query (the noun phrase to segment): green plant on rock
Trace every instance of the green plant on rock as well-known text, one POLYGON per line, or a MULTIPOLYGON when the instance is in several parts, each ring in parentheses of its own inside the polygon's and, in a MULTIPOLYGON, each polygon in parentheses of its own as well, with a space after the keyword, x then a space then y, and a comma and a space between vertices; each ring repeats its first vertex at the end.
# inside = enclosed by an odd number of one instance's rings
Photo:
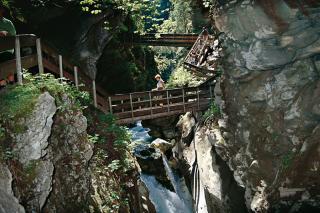
POLYGON ((291 151, 289 152, 283 156, 282 160, 282 164, 285 169, 289 168, 293 161, 294 157, 294 153, 291 151))
POLYGON ((120 160, 113 160, 108 166, 109 169, 113 172, 119 170, 121 166, 120 165, 120 160))
POLYGON ((206 120, 210 118, 220 116, 221 114, 221 112, 219 106, 216 105, 214 101, 212 101, 208 110, 204 113, 203 118, 206 120))

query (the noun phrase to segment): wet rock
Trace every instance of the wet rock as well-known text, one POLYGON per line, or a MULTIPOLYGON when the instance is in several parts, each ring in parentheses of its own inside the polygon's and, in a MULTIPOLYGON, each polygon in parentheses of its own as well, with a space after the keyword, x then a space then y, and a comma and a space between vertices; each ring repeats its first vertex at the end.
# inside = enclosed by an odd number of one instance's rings
POLYGON ((174 146, 171 143, 159 138, 157 138, 157 139, 153 141, 150 145, 150 147, 157 149, 158 149, 163 153, 165 153, 167 150, 172 148, 174 146))

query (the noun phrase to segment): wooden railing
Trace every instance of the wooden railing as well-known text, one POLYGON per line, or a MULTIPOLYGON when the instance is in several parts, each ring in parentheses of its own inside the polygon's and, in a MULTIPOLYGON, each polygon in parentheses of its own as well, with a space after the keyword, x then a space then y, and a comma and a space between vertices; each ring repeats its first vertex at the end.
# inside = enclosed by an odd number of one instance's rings
POLYGON ((77 88, 80 84, 84 84, 83 90, 86 90, 92 94, 94 101, 93 105, 107 112, 108 104, 104 97, 108 96, 107 95, 102 88, 96 86, 95 80, 93 80, 88 76, 78 67, 73 65, 55 50, 45 43, 40 41, 40 37, 30 34, 25 35, 9 36, 0 38, 0 52, 9 49, 15 49, 15 59, 0 63, 0 79, 4 79, 11 73, 17 73, 17 81, 19 85, 23 85, 22 76, 22 69, 29 69, 38 66, 39 73, 44 73, 44 71, 49 71, 61 78, 65 78, 73 82, 77 88), (32 51, 31 55, 21 56, 21 48, 27 48, 25 47, 36 48, 36 52, 32 51))
POLYGON ((205 85, 205 86, 163 90, 161 91, 150 91, 116 95, 108 98, 110 112, 114 114, 117 118, 118 123, 122 124, 142 120, 157 118, 179 114, 189 111, 202 111, 208 108, 209 104, 213 98, 213 85, 205 85))
POLYGON ((195 74, 199 75, 203 77, 207 77, 207 73, 208 71, 202 68, 201 67, 199 63, 200 63, 203 58, 205 54, 205 48, 212 44, 214 41, 214 37, 208 34, 208 31, 203 31, 194 43, 191 49, 186 57, 184 61, 184 66, 195 73, 195 74), (204 32, 205 32, 206 35, 204 35, 204 32))

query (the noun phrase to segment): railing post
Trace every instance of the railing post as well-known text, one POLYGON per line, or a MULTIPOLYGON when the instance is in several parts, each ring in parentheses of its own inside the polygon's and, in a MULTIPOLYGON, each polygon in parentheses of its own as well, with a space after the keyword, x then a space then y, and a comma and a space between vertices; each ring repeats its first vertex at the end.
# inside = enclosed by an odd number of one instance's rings
POLYGON ((152 104, 152 98, 151 91, 149 91, 149 97, 150 107, 151 115, 153 115, 152 104))
POLYGON ((63 66, 62 55, 59 55, 59 68, 61 81, 62 81, 63 75, 63 66))
POLYGON ((16 65, 17 75, 18 85, 22 85, 23 84, 22 81, 22 72, 21 57, 20 40, 18 36, 16 36, 15 41, 15 51, 16 61, 16 65))
POLYGON ((131 113, 131 117, 134 118, 133 107, 132 99, 132 95, 130 92, 130 101, 131 113))
POLYGON ((74 66, 74 75, 75 85, 77 89, 79 87, 78 76, 78 70, 77 66, 74 66))
POLYGON ((197 99, 198 105, 198 112, 200 109, 200 93, 199 95, 200 91, 199 93, 199 87, 197 87, 197 97, 198 101, 197 99))
POLYGON ((109 99, 109 110, 111 114, 113 114, 112 105, 112 97, 109 96, 108 101, 109 99))
POLYGON ((93 96, 94 101, 94 105, 97 109, 97 101, 96 88, 96 84, 94 79, 92 82, 93 96))
POLYGON ((184 112, 186 112, 185 99, 185 91, 183 87, 182 89, 182 94, 183 102, 184 112))
POLYGON ((170 107, 169 96, 169 92, 167 89, 166 93, 167 105, 167 109, 169 113, 170 111, 170 107))
POLYGON ((39 73, 42 74, 44 73, 43 61, 42 57, 42 53, 41 42, 40 38, 38 38, 37 37, 36 42, 37 55, 38 65, 39 73))
MULTIPOLYGON (((121 102, 122 106, 124 103, 124 101, 122 99, 121 102)), ((124 112, 125 110, 123 107, 123 105, 121 111, 124 112)))

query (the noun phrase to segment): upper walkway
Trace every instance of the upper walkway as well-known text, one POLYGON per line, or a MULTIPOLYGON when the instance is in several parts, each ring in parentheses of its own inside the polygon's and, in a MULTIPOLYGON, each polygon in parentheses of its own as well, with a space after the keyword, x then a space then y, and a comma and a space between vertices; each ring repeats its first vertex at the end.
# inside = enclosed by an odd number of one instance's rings
POLYGON ((148 33, 150 34, 138 35, 133 35, 130 39, 130 37, 125 39, 127 44, 128 43, 132 43, 137 45, 158 46, 182 47, 192 47, 196 40, 197 40, 198 36, 197 34, 164 34, 148 33))

